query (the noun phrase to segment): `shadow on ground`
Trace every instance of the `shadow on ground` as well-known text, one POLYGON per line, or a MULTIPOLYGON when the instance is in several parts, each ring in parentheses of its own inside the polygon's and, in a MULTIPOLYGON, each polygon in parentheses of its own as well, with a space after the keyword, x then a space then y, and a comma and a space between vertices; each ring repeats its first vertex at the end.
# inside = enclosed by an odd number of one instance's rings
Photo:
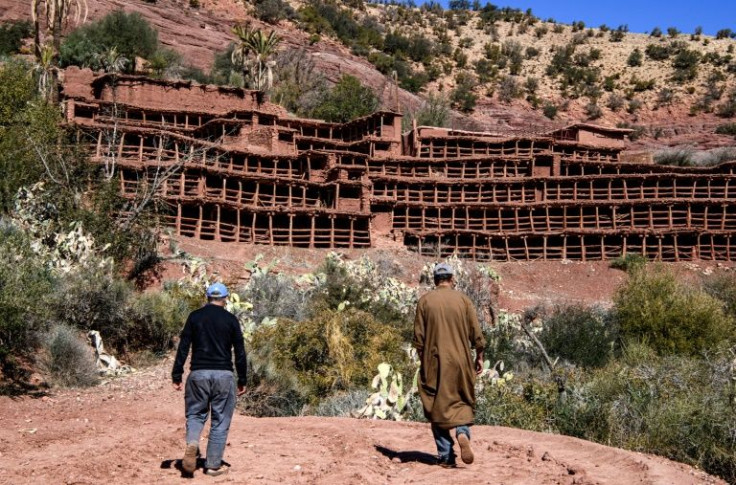
POLYGON ((397 457, 402 463, 411 462, 416 462, 428 465, 437 465, 438 461, 436 456, 420 451, 397 451, 378 445, 374 445, 374 448, 380 453, 392 460, 397 457))

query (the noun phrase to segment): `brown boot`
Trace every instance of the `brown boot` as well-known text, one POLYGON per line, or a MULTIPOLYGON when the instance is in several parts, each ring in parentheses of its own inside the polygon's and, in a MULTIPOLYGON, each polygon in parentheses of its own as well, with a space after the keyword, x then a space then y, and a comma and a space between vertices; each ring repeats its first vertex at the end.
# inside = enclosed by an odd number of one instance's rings
POLYGON ((198 445, 195 441, 195 443, 188 443, 185 452, 184 456, 182 460, 182 469, 186 472, 192 474, 196 470, 198 451, 198 445))
POLYGON ((468 464, 472 464, 474 460, 474 454, 471 447, 469 437, 465 434, 458 434, 457 439, 460 449, 460 453, 463 463, 468 464))

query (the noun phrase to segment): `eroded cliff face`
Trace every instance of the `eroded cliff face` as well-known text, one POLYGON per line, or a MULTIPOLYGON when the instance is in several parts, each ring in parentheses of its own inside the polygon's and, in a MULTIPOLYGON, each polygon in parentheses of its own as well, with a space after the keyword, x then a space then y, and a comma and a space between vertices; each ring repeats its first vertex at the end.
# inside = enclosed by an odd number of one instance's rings
MULTIPOLYGON (((328 39, 313 44, 309 42, 308 35, 286 22, 276 26, 262 23, 247 16, 241 4, 233 2, 219 2, 211 8, 191 9, 186 1, 160 0, 153 4, 140 1, 98 0, 88 0, 89 12, 88 21, 96 20, 117 9, 140 13, 159 33, 159 40, 164 46, 180 52, 187 63, 206 71, 211 68, 215 52, 224 50, 236 39, 231 32, 232 26, 239 22, 248 21, 265 30, 275 30, 283 39, 281 45, 286 48, 299 47, 309 53, 319 70, 329 82, 335 83, 344 73, 355 76, 375 91, 383 101, 384 107, 394 108, 396 104, 396 93, 391 82, 364 59, 354 56, 343 46, 328 39)), ((30 0, 3 0, 0 4, 0 21, 30 19, 30 0)), ((403 110, 416 109, 421 103, 421 98, 411 93, 399 88, 398 100, 403 110)), ((67 25, 67 30, 73 29, 75 25, 67 25)))
MULTIPOLYGON (((396 89, 390 79, 376 70, 367 60, 353 55, 341 44, 325 37, 317 43, 310 43, 308 35, 288 21, 272 27, 248 16, 241 2, 234 0, 201 0, 202 8, 192 9, 187 0, 157 0, 155 4, 140 0, 87 0, 89 11, 88 21, 96 20, 116 9, 139 13, 159 31, 159 38, 162 44, 181 53, 187 63, 205 70, 211 67, 215 52, 224 50, 234 39, 231 29, 236 23, 248 21, 257 27, 267 30, 274 29, 283 38, 282 47, 299 47, 308 53, 327 80, 334 83, 344 74, 354 75, 381 97, 383 108, 395 110, 398 106, 402 112, 415 110, 422 104, 422 98, 402 89, 396 89)), ((622 121, 642 126, 652 135, 639 140, 630 147, 639 150, 686 144, 706 148, 733 145, 733 137, 714 134, 715 127, 725 121, 712 114, 690 115, 685 105, 642 112, 633 121, 623 113, 607 113, 595 123, 614 126, 622 121)), ((552 122, 544 117, 540 110, 533 110, 526 101, 516 100, 504 105, 495 99, 481 96, 474 112, 469 117, 456 112, 452 114, 450 123, 453 128, 473 129, 520 135, 541 133, 586 118, 582 105, 571 103, 569 110, 552 122)), ((30 18, 30 0, 1 0, 0 5, 0 21, 30 18)), ((68 32, 76 26, 71 23, 66 27, 68 32)))

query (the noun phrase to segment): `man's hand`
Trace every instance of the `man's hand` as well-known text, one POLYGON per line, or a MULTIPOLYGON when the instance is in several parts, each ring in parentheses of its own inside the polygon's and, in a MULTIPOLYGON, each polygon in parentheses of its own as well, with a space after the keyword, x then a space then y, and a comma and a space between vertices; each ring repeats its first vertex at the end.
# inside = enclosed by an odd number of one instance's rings
POLYGON ((183 387, 183 386, 181 382, 179 383, 174 383, 172 384, 175 391, 182 391, 183 387))
POLYGON ((237 396, 242 396, 246 391, 245 386, 243 385, 238 385, 237 388, 237 396))
POLYGON ((475 370, 477 375, 481 374, 483 370, 484 360, 484 354, 483 349, 476 349, 475 370))

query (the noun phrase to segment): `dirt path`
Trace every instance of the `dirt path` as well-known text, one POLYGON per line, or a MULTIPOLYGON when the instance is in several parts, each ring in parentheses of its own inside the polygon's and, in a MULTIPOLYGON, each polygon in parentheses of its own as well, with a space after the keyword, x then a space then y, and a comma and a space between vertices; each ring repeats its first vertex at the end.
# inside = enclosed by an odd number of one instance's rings
POLYGON ((197 472, 193 480, 184 480, 172 464, 182 453, 184 426, 182 394, 172 391, 168 382, 168 363, 88 390, 59 390, 44 398, 0 399, 0 484, 137 484, 168 483, 347 484, 465 483, 486 484, 701 484, 724 483, 690 467, 652 456, 624 451, 566 437, 495 427, 477 426, 472 429, 477 463, 448 470, 432 465, 434 447, 427 424, 308 417, 260 419, 235 415, 225 458, 232 465, 230 474, 212 479, 197 472))

